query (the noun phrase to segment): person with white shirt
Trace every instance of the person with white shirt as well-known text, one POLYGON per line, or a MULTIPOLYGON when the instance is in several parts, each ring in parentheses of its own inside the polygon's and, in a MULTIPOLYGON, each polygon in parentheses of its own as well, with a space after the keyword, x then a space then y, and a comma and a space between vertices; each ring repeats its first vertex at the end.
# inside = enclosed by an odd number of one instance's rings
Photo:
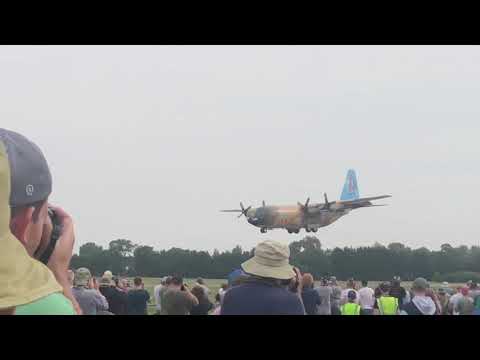
POLYGON ((155 286, 154 289, 154 297, 156 308, 157 314, 160 314, 161 312, 161 298, 160 293, 163 287, 164 288, 166 284, 166 277, 164 277, 163 279, 162 277, 160 284, 155 286))
POLYGON ((348 301, 348 294, 350 291, 354 291, 356 293, 356 297, 354 301, 357 304, 359 304, 359 294, 357 290, 355 288, 355 281, 352 279, 347 280, 346 289, 343 290, 341 294, 340 305, 343 305, 347 303, 348 301))
POLYGON ((359 303, 361 306, 361 315, 373 315, 373 309, 375 302, 374 290, 372 288, 368 287, 368 281, 363 280, 362 283, 362 288, 358 291, 359 297, 359 303))
POLYGON ((462 286, 457 286, 457 293, 456 293, 450 297, 449 304, 449 306, 448 304, 450 314, 454 315, 458 315, 458 312, 455 311, 458 300, 460 300, 463 296, 461 292, 462 288, 462 286))

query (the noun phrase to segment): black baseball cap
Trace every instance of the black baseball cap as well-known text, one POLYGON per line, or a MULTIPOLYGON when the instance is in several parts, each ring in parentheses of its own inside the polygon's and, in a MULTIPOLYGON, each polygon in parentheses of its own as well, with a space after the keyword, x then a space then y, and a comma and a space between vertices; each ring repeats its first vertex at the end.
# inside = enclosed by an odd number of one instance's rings
POLYGON ((5 146, 11 170, 11 183, 10 206, 17 207, 27 205, 41 201, 46 200, 52 191, 52 177, 46 160, 40 148, 24 136, 18 133, 8 130, 0 128, 0 140, 5 146))

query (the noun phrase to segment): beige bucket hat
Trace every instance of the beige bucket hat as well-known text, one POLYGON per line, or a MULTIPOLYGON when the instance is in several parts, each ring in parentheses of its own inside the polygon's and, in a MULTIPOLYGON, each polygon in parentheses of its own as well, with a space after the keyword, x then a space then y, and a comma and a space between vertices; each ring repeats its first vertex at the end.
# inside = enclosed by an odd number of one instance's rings
POLYGON ((56 292, 63 292, 62 288, 57 282, 53 274, 45 265, 29 256, 24 246, 14 237, 10 231, 10 207, 9 203, 10 193, 10 183, 11 179, 9 162, 4 145, 0 141, 0 285, 0 309, 14 307, 29 303, 56 292))
POLYGON ((91 277, 91 272, 86 268, 80 268, 76 270, 74 280, 74 285, 77 286, 88 286, 89 283, 92 276, 91 277))
POLYGON ((246 273, 266 278, 270 278, 284 280, 290 279, 296 276, 292 266, 289 263, 290 250, 288 246, 272 240, 268 240, 260 243, 256 246, 254 253, 254 257, 241 264, 241 267, 246 273))

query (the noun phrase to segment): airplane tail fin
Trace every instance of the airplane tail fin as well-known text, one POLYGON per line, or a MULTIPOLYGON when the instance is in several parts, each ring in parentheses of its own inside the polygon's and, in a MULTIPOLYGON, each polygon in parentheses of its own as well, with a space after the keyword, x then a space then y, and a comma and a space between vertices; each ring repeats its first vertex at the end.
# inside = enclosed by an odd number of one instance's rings
POLYGON ((348 169, 346 180, 341 194, 340 200, 355 200, 359 198, 359 192, 358 187, 355 170, 351 169, 348 169))

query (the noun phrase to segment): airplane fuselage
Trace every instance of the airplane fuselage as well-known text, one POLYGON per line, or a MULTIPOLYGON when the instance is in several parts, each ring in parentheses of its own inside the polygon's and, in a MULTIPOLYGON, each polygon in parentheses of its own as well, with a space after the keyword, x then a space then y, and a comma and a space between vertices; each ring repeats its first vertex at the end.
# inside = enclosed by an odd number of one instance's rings
POLYGON ((298 205, 287 205, 285 206, 268 206, 249 209, 247 214, 247 221, 252 225, 265 230, 279 228, 286 229, 290 232, 297 232, 304 227, 308 231, 315 231, 319 228, 329 225, 348 213, 349 209, 336 211, 316 209, 309 209, 308 213, 304 212, 298 205))

